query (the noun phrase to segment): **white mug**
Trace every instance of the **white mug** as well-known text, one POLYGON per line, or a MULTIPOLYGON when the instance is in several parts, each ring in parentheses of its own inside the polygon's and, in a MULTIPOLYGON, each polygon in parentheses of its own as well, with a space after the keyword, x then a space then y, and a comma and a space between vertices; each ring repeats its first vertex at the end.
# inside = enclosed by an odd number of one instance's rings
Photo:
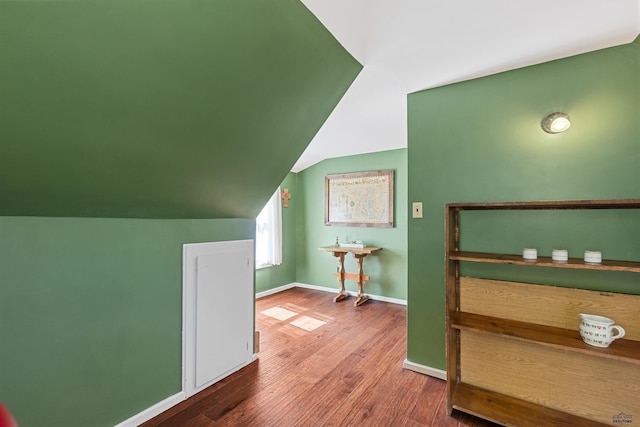
POLYGON ((563 249, 553 249, 552 252, 552 260, 558 262, 567 262, 568 260, 568 251, 563 249))
POLYGON ((533 248, 526 248, 524 249, 523 250, 523 259, 528 260, 537 260, 537 249, 533 248))
POLYGON ((614 324, 614 320, 603 316, 588 314, 579 314, 580 318, 580 334, 584 342, 591 345, 599 347, 607 347, 615 340, 625 336, 625 330, 620 326, 614 324), (618 335, 613 335, 614 328, 618 331, 618 335))

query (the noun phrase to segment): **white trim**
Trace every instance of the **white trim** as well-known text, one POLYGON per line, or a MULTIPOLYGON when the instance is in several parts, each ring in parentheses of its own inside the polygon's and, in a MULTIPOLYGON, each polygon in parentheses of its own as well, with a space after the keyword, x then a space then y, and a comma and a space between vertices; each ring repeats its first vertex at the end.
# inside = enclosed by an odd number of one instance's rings
POLYGON ((426 375, 437 378, 445 381, 447 376, 446 371, 439 369, 411 362, 405 359, 403 363, 403 368, 407 369, 426 375))
POLYGON ((296 286, 295 283, 291 283, 286 285, 260 292, 256 294, 255 298, 258 299, 263 297, 281 292, 290 289, 294 288, 296 286))
MULTIPOLYGON (((337 288, 332 288, 295 282, 286 286, 297 287, 335 293, 339 292, 337 288)), ((374 295, 367 293, 366 294, 370 299, 401 305, 407 305, 407 301, 402 299, 393 298, 384 296, 374 295)), ((357 295, 357 292, 351 291, 345 291, 352 296, 357 295)))
POLYGON ((141 412, 116 425, 115 427, 135 427, 151 419, 165 411, 166 411, 183 401, 187 398, 186 393, 180 392, 161 401, 141 412))

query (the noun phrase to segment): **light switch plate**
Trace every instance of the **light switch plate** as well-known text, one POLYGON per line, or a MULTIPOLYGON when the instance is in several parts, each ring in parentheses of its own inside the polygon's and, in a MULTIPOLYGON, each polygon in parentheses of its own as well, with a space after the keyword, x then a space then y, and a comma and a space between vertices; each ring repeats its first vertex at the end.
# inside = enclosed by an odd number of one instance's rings
POLYGON ((412 217, 415 218, 423 218, 423 209, 422 202, 413 202, 412 205, 412 217))

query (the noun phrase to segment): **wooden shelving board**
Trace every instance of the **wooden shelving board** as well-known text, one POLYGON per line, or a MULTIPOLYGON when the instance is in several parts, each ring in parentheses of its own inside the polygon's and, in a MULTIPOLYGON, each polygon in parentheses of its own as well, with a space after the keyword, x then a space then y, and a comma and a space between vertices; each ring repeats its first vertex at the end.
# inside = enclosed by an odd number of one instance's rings
POLYGON ((464 383, 457 383, 454 387, 452 399, 453 408, 503 424, 524 427, 539 427, 543 425, 558 427, 580 426, 585 427, 600 427, 608 425, 526 401, 464 383))
POLYGON ((613 271, 640 272, 640 262, 628 261, 604 260, 600 264, 585 263, 583 259, 579 258, 571 258, 566 262, 560 262, 554 261, 549 257, 540 257, 536 260, 524 260, 521 255, 460 251, 451 251, 448 256, 452 260, 482 263, 503 264, 545 267, 613 271))
POLYGON ((621 339, 616 340, 608 347, 604 348, 591 346, 583 342, 578 331, 543 325, 463 312, 456 311, 449 314, 451 326, 456 329, 473 331, 479 333, 487 333, 503 335, 548 346, 611 359, 640 364, 640 341, 621 339))
POLYGON ((613 199, 611 200, 591 200, 547 201, 521 202, 501 202, 479 203, 451 203, 446 206, 456 210, 577 210, 600 209, 636 209, 640 208, 640 199, 613 199))

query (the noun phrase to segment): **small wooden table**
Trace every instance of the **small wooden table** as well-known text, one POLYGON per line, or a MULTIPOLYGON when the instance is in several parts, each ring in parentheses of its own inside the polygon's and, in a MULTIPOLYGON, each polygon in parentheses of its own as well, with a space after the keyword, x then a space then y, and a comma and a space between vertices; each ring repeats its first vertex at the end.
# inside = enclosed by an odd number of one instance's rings
POLYGON ((368 255, 383 248, 379 247, 367 247, 360 249, 331 246, 317 248, 323 251, 330 252, 338 261, 338 271, 334 273, 340 285, 340 289, 338 295, 334 298, 334 302, 338 302, 343 300, 349 296, 345 289, 344 280, 348 279, 357 281, 358 285, 358 296, 353 306, 359 306, 367 301, 369 297, 363 293, 363 287, 366 281, 371 277, 363 274, 363 259, 368 255), (347 253, 351 253, 353 257, 357 260, 358 269, 358 273, 346 273, 344 266, 344 258, 347 253))

